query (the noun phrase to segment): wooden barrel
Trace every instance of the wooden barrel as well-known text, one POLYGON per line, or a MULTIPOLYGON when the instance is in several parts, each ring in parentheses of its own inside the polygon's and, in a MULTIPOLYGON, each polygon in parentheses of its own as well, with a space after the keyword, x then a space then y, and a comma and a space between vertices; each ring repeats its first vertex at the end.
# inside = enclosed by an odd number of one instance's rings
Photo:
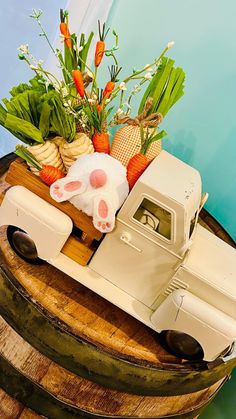
POLYGON ((188 395, 165 397, 135 395, 103 387, 70 372, 49 359, 36 350, 11 328, 1 317, 0 319, 0 385, 9 394, 26 403, 29 407, 50 418, 67 419, 74 417, 85 417, 92 418, 96 417, 109 418, 132 418, 136 417, 149 418, 162 418, 169 417, 194 418, 201 410, 214 396, 225 380, 221 380, 208 388, 188 395))
MULTIPOLYGON (((50 418, 89 417, 123 417, 162 418, 167 417, 194 418, 212 398, 231 372, 236 363, 234 356, 211 363, 183 361, 166 352, 161 346, 156 333, 91 291, 48 264, 37 266, 29 265, 14 254, 7 241, 6 228, 1 228, 0 235, 0 312, 1 316, 0 365, 1 387, 9 394, 37 412, 50 418), (41 370, 44 375, 37 375, 41 370)), ((3 175, 0 187, 1 194, 9 186, 4 183, 3 175)), ((7 170, 7 162, 5 158, 2 165, 2 173, 7 170)))
POLYGON ((21 403, 7 394, 6 392, 1 389, 0 390, 0 415, 1 419, 40 419, 43 417, 29 409, 27 408, 21 403))

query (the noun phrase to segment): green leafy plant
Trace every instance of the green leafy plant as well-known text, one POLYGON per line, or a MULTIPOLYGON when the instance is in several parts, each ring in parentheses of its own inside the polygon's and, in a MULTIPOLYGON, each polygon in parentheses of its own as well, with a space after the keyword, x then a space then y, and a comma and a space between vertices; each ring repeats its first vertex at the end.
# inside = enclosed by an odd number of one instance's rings
POLYGON ((165 116, 173 105, 183 96, 184 92, 184 86, 185 74, 182 68, 174 68, 174 60, 166 57, 161 58, 161 64, 157 68, 154 75, 151 80, 141 100, 138 113, 141 113, 143 110, 146 102, 149 97, 153 98, 153 103, 149 113, 158 112, 165 116))
POLYGON ((9 99, 3 99, 4 106, 0 103, 0 124, 23 142, 30 145, 37 143, 43 143, 46 138, 52 134, 57 134, 71 141, 75 134, 75 122, 73 116, 67 114, 60 97, 59 93, 53 89, 46 91, 45 85, 40 83, 40 78, 37 76, 27 84, 21 84, 13 88, 10 92, 12 97, 9 99))

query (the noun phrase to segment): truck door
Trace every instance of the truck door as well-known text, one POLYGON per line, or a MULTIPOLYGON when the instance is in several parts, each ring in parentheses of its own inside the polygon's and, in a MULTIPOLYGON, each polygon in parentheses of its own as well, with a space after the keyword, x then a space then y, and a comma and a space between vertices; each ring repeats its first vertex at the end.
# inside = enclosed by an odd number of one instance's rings
POLYGON ((160 291, 173 275, 175 265, 178 259, 176 255, 165 248, 166 244, 174 240, 174 232, 175 212, 147 196, 142 195, 131 210, 129 218, 129 223, 122 221, 118 216, 116 229, 111 233, 107 234, 103 241, 96 252, 89 266, 112 283, 149 307, 152 307, 160 291))

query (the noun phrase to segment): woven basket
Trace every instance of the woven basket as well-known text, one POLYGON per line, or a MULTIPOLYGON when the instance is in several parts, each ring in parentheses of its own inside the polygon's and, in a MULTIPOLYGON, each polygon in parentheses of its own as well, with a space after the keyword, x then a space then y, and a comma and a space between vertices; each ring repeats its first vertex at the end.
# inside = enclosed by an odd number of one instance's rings
MULTIPOLYGON (((118 129, 114 137, 111 148, 111 156, 115 158, 121 162, 125 167, 131 158, 140 151, 141 145, 140 129, 139 126, 127 125, 119 129, 118 129)), ((162 150, 161 141, 155 141, 150 147, 146 155, 149 161, 153 160, 162 150)))

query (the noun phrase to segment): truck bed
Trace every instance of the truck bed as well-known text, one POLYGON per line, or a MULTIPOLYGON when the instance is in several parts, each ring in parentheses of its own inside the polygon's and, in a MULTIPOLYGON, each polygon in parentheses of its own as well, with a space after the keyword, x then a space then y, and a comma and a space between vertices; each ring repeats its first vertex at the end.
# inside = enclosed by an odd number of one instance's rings
POLYGON ((86 265, 96 249, 99 241, 104 235, 93 226, 92 218, 77 209, 69 202, 58 203, 51 198, 49 191, 49 187, 41 181, 41 179, 30 171, 26 163, 22 159, 18 158, 13 162, 12 162, 6 175, 3 187, 6 189, 10 186, 20 185, 25 187, 69 216, 73 220, 74 229, 71 235, 68 239, 61 252, 82 265, 86 265))

